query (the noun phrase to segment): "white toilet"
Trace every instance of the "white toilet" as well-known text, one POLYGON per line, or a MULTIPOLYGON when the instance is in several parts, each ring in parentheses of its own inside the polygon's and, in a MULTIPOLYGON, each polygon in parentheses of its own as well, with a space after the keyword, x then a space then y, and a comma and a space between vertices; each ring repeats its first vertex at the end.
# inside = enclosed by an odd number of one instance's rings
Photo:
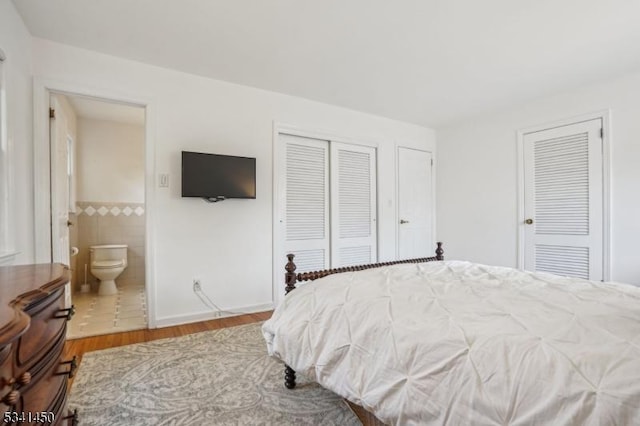
POLYGON ((127 266, 127 245, 95 245, 90 247, 90 257, 91 273, 100 280, 99 289, 99 296, 117 294, 117 289, 115 280, 124 270, 127 266))

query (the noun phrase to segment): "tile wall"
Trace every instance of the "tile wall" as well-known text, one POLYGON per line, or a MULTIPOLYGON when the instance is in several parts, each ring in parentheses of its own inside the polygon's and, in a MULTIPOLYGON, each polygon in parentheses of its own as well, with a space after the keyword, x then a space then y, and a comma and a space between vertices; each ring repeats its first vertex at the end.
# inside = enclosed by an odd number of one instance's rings
POLYGON ((143 203, 121 203, 89 202, 77 202, 76 216, 77 220, 77 246, 80 250, 76 262, 76 279, 75 290, 79 290, 81 285, 84 281, 84 265, 87 264, 87 280, 92 286, 93 291, 97 291, 97 279, 91 275, 90 266, 89 247, 93 245, 106 244, 128 244, 128 266, 116 281, 121 286, 144 284, 145 278, 145 250, 144 246, 145 236, 145 207, 143 203))

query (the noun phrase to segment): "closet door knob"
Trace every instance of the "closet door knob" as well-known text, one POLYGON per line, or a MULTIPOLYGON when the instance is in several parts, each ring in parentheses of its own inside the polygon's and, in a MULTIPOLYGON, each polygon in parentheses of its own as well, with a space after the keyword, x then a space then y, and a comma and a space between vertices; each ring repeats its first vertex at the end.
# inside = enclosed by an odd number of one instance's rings
POLYGON ((526 219, 525 222, 524 220, 525 224, 530 225, 534 223, 533 219, 529 218, 530 219, 526 219))
POLYGON ((400 224, 406 224, 410 222, 407 220, 401 219, 400 222, 400 224))

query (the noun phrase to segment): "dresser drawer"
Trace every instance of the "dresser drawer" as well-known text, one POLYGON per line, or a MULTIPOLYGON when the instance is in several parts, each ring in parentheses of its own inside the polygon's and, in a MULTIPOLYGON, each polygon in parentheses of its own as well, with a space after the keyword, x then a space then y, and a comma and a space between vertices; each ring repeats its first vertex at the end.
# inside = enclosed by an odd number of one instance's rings
POLYGON ((75 361, 62 363, 62 356, 66 334, 66 321, 74 312, 64 307, 64 289, 69 280, 69 269, 62 264, 41 264, 0 267, 0 362, 0 393, 0 426, 6 418, 10 423, 23 425, 34 424, 66 425, 64 408, 68 383, 67 378, 76 365, 75 361))
MULTIPOLYGON (((66 424, 61 420, 65 413, 63 411, 66 401, 67 383, 67 375, 63 374, 59 374, 58 368, 54 368, 48 372, 48 376, 42 380, 35 386, 24 392, 21 396, 19 406, 17 411, 27 413, 46 413, 42 417, 53 418, 53 423, 45 422, 44 424, 50 425, 59 424, 66 424)), ((43 424, 35 421, 31 422, 25 421, 20 425, 43 424)), ((61 360, 58 358, 56 364, 61 360)))
MULTIPOLYGON (((0 414, 4 413, 10 409, 10 407, 2 402, 6 395, 12 390, 12 386, 9 386, 8 382, 12 377, 12 361, 10 356, 11 352, 11 345, 7 345, 2 349, 0 351, 0 414)), ((0 424, 3 425, 5 424, 2 418, 0 418, 0 424)))
POLYGON ((62 353, 65 341, 63 333, 58 339, 48 353, 28 369, 31 374, 31 380, 29 384, 17 388, 20 392, 20 397, 12 411, 34 416, 44 412, 43 416, 55 419, 50 423, 38 423, 38 418, 31 422, 25 420, 17 423, 21 425, 40 424, 66 424, 60 421, 64 414, 63 411, 66 400, 67 384, 69 365, 62 363, 62 353))
POLYGON ((25 312, 31 316, 31 323, 28 330, 19 338, 17 345, 15 358, 17 367, 19 371, 23 371, 31 367, 47 355, 51 353, 52 348, 61 338, 64 339, 64 335, 66 331, 66 318, 63 314, 64 306, 64 289, 60 288, 36 304, 32 304, 26 307, 25 312))

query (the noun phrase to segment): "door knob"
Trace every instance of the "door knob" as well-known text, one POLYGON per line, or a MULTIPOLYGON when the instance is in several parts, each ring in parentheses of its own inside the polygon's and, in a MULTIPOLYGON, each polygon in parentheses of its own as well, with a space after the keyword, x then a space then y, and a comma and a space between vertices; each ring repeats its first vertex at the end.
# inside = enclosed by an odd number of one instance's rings
POLYGON ((407 220, 401 219, 400 222, 400 224, 406 224, 410 222, 407 220))
POLYGON ((524 220, 525 224, 530 225, 534 223, 533 219, 529 218, 530 219, 526 219, 525 222, 524 220))

